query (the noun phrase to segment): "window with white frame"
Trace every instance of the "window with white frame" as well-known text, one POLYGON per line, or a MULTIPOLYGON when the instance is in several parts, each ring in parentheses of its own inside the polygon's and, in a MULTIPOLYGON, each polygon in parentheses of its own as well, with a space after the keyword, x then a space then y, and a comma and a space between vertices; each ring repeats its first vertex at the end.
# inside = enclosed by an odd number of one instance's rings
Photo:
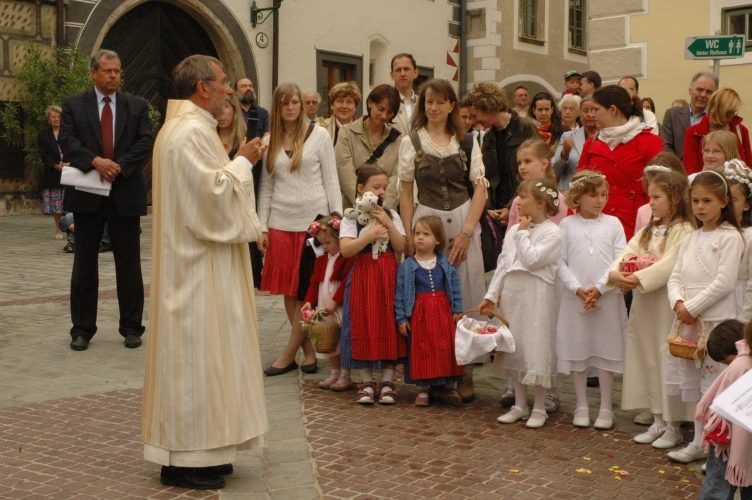
POLYGON ((519 39, 524 42, 531 43, 538 45, 544 45, 544 19, 545 21, 544 5, 542 0, 519 0, 519 39))
POLYGON ((586 29, 587 23, 585 5, 587 0, 569 0, 568 13, 568 47, 570 52, 586 54, 586 29))
POLYGON ((752 50, 752 4, 749 5, 725 9, 722 10, 722 30, 724 34, 735 35, 743 35, 745 38, 745 50, 748 51, 752 50))

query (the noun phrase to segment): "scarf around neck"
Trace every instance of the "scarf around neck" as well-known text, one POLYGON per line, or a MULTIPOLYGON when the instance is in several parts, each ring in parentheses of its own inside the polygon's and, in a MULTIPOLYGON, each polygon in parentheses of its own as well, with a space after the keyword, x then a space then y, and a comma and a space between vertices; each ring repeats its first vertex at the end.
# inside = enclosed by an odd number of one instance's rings
POLYGON ((626 143, 630 141, 640 133, 645 128, 645 124, 636 116, 632 116, 625 124, 619 126, 604 128, 598 132, 598 139, 607 144, 610 149, 613 150, 620 144, 626 143))

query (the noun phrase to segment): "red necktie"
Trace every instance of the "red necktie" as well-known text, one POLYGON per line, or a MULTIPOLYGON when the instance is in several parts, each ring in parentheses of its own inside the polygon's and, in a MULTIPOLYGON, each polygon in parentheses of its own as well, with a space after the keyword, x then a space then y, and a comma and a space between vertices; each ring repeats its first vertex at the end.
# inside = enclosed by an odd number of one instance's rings
POLYGON ((110 104, 111 100, 109 96, 104 96, 104 105, 101 114, 100 122, 104 157, 108 159, 113 159, 113 117, 110 104))

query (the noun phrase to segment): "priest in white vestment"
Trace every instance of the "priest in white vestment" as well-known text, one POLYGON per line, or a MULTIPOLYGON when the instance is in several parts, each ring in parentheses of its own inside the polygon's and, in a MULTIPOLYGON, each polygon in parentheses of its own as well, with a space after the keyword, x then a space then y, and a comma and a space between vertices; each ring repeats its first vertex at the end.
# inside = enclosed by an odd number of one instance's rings
POLYGON ((190 56, 176 66, 173 74, 179 100, 169 100, 165 122, 155 144, 153 160, 153 261, 142 420, 145 459, 162 465, 161 483, 197 489, 215 489, 224 486, 223 474, 231 473, 236 451, 261 446, 268 427, 259 348, 258 329, 248 242, 258 240, 261 232, 255 209, 251 164, 259 160, 264 148, 257 139, 242 145, 235 160, 230 160, 216 132, 217 120, 231 91, 218 60, 205 56, 190 56))

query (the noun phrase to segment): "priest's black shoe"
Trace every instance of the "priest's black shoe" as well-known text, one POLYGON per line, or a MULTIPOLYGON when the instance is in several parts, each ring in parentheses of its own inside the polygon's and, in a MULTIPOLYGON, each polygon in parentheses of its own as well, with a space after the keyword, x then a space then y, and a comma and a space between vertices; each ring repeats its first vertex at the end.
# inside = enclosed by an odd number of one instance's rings
POLYGON ((71 342, 70 345, 70 349, 77 351, 83 351, 88 349, 89 342, 83 335, 76 336, 71 342))
POLYGON ((219 476, 223 476, 230 475, 234 472, 233 464, 229 463, 220 465, 207 467, 203 468, 203 470, 211 474, 219 476))
POLYGON ((264 370, 265 375, 270 376, 275 376, 287 373, 294 370, 298 369, 298 364, 294 361, 288 365, 284 367, 280 368, 272 366, 269 367, 264 370))
POLYGON ((208 473, 206 468, 195 468, 168 466, 163 466, 161 470, 160 480, 163 485, 172 486, 198 490, 211 490, 224 488, 225 484, 224 478, 218 475, 208 473))

